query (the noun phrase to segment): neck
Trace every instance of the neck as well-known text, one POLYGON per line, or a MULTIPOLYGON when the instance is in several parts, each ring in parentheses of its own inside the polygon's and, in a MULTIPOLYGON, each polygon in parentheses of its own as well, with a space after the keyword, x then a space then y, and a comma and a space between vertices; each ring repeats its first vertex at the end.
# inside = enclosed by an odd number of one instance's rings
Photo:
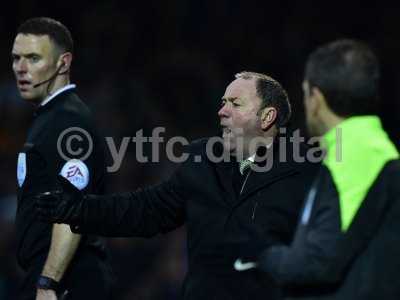
POLYGON ((56 78, 47 84, 45 86, 46 92, 44 96, 38 102, 39 105, 58 90, 71 83, 68 76, 64 75, 58 75, 56 78))
POLYGON ((321 119, 321 135, 325 134, 327 132, 333 128, 334 128, 337 126, 347 118, 341 117, 332 112, 330 112, 325 114, 324 114, 322 118, 321 119))
MULTIPOLYGON (((49 82, 49 84, 47 88, 49 92, 49 94, 53 94, 56 91, 71 83, 70 82, 69 77, 65 75, 59 75, 51 82, 49 82)), ((48 97, 48 96, 49 95, 45 96, 48 97)))

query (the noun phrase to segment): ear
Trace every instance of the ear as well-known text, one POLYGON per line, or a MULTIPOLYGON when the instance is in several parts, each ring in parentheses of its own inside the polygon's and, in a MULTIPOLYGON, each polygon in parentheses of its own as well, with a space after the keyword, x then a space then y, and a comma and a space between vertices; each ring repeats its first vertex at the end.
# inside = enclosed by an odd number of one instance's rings
POLYGON ((72 53, 68 52, 61 54, 57 64, 57 68, 59 68, 59 73, 61 74, 68 73, 70 69, 72 61, 72 53))
POLYGON ((277 112, 276 108, 272 107, 267 107, 263 109, 261 113, 261 126, 262 130, 266 131, 267 130, 275 123, 277 116, 277 112))
POLYGON ((314 115, 318 114, 318 113, 325 104, 326 103, 324 95, 318 87, 312 87, 310 91, 310 96, 308 100, 309 108, 311 113, 314 115))

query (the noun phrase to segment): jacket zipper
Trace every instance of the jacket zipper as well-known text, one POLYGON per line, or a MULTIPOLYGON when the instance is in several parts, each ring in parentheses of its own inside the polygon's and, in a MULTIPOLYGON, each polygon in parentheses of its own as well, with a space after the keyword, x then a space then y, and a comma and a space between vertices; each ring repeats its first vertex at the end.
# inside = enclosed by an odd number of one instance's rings
POLYGON ((240 196, 242 194, 244 187, 247 181, 251 171, 250 169, 249 172, 247 174, 245 179, 243 183, 240 191, 240 196))
POLYGON ((253 221, 255 219, 255 215, 256 209, 258 205, 258 201, 257 201, 254 206, 253 208, 252 219, 253 221))

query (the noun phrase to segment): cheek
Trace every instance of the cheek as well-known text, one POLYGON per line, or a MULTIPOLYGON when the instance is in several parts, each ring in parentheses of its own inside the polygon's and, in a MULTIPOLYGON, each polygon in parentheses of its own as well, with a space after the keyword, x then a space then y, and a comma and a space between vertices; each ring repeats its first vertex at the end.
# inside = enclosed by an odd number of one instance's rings
POLYGON ((47 67, 44 67, 40 68, 33 68, 32 71, 32 75, 37 77, 41 79, 45 77, 46 77, 46 76, 49 72, 49 71, 47 67))
POLYGON ((304 113, 306 118, 308 118, 309 114, 309 110, 308 106, 304 103, 304 113))
POLYGON ((238 127, 243 127, 248 123, 251 118, 251 112, 245 112, 237 111, 232 113, 232 120, 235 126, 238 127))
POLYGON ((309 110, 306 107, 305 112, 305 120, 307 124, 307 126, 310 126, 311 125, 313 120, 312 121, 312 117, 309 110))
POLYGON ((311 111, 310 110, 310 106, 307 100, 305 99, 303 103, 304 107, 304 111, 306 119, 308 119, 310 115, 311 111))
POLYGON ((46 63, 42 63, 44 64, 35 65, 31 65, 30 71, 32 76, 33 77, 37 79, 42 80, 49 78, 52 74, 52 69, 50 65, 46 63))
POLYGON ((242 116, 242 121, 245 127, 250 130, 257 129, 259 128, 257 127, 261 127, 261 121, 260 116, 257 115, 257 111, 253 110, 248 112, 242 116))
POLYGON ((244 134, 243 133, 247 131, 248 123, 248 121, 245 116, 239 114, 235 114, 237 115, 232 117, 232 122, 235 129, 235 134, 240 136, 244 134))
POLYGON ((316 105, 316 99, 313 97, 307 97, 304 102, 305 112, 310 116, 316 113, 317 106, 316 105))

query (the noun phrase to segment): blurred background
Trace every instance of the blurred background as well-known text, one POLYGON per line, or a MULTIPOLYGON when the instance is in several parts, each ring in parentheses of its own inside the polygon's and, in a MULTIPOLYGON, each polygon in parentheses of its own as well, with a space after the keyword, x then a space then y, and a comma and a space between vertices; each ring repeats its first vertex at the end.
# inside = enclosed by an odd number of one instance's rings
MULTIPOLYGON (((364 1, 261 1, 219 0, 211 1, 181 0, 161 1, 151 0, 126 3, 114 1, 79 2, 31 1, 14 0, 1 8, 0 20, 0 142, 0 299, 14 299, 21 272, 16 265, 14 254, 14 231, 13 224, 16 206, 16 162, 17 154, 24 142, 35 108, 19 99, 11 69, 11 49, 18 25, 29 17, 46 16, 60 20, 71 30, 75 43, 75 54, 72 70, 72 82, 77 84, 79 95, 91 107, 103 136, 113 137, 118 146, 124 136, 135 136, 137 131, 142 129, 145 136, 150 135, 153 128, 159 126, 167 128, 163 137, 184 136, 189 140, 219 134, 217 113, 221 97, 235 73, 245 70, 266 73, 280 81, 289 93, 294 111, 291 127, 304 129, 304 117, 301 86, 304 64, 308 54, 318 45, 341 37, 363 39, 374 48, 382 64, 383 75, 380 112, 384 125, 397 145, 399 145, 400 95, 400 22, 395 4, 387 5, 383 0, 371 5, 364 1)), ((186 269, 185 229, 175 232, 149 240, 139 239, 109 239, 108 243, 112 256, 112 262, 118 279, 116 299, 177 299, 186 269)), ((119 172, 109 174, 108 191, 130 190, 166 179, 176 167, 165 158, 165 147, 161 147, 161 163, 137 163, 134 146, 131 142, 119 172)), ((151 156, 151 147, 145 147, 145 154, 151 156)))

